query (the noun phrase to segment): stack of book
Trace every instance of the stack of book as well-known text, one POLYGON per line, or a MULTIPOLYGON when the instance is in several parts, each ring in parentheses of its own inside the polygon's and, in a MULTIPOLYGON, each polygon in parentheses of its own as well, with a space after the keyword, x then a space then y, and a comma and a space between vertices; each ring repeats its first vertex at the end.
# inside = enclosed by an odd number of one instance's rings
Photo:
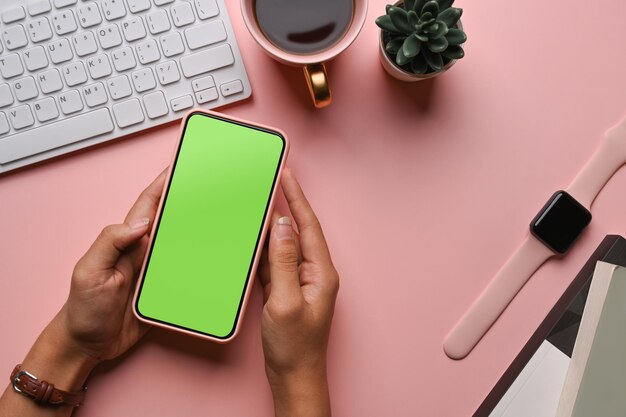
POLYGON ((598 261, 590 288, 580 327, 567 373, 556 416, 561 417, 626 417, 626 268, 598 261))
POLYGON ((506 417, 626 417, 626 240, 619 236, 612 235, 605 238, 529 341, 473 416, 506 417))

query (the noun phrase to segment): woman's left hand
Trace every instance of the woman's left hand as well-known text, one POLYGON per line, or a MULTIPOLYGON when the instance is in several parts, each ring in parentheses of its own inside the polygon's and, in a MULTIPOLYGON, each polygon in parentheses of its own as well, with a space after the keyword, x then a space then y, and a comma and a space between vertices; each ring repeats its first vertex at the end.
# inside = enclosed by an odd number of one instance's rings
POLYGON ((65 329, 70 344, 98 362, 104 360, 112 359, 122 354, 135 344, 147 332, 148 326, 136 319, 132 312, 133 289, 146 252, 148 240, 148 232, 156 214, 163 188, 166 172, 164 171, 142 193, 127 215, 124 223, 105 227, 90 248, 76 265, 73 273, 69 297, 56 318, 60 327, 65 329))
MULTIPOLYGON (((80 389, 93 369, 99 362, 119 356, 133 346, 145 333, 148 327, 137 320, 132 313, 133 290, 147 247, 149 230, 157 211, 166 176, 164 171, 139 197, 122 224, 105 227, 91 247, 74 267, 69 297, 59 312, 42 332, 22 363, 22 369, 36 376, 39 380, 46 381, 65 391, 76 391, 80 389)), ((72 415, 73 407, 40 407, 33 401, 15 393, 10 383, 0 398, 0 415, 14 415, 33 417, 64 417, 72 415)))

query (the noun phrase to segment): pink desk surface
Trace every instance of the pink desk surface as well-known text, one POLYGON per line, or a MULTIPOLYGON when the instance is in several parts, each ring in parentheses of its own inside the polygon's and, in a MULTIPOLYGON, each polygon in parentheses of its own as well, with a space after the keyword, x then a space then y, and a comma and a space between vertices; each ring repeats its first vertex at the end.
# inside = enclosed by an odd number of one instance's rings
MULTIPOLYGON (((624 43, 626 3, 622 0, 551 2, 460 1, 469 38, 466 58, 433 84, 408 85, 394 81, 384 73, 378 61, 376 18, 384 9, 384 0, 371 1, 367 24, 355 44, 329 67, 336 102, 326 110, 312 109, 300 70, 278 65, 262 53, 244 27, 236 0, 229 0, 229 8, 255 93, 252 100, 224 110, 229 114, 280 127, 290 136, 293 146, 289 164, 300 178, 323 224, 342 282, 330 344, 329 368, 334 416, 470 416, 601 239, 608 233, 626 234, 626 169, 618 173, 601 194, 593 207, 595 220, 565 261, 551 260, 531 280, 469 358, 455 363, 442 352, 442 339, 522 239, 531 219, 552 192, 567 185, 599 142, 604 130, 626 113, 626 50, 624 43)), ((172 125, 94 150, 0 178, 0 375, 7 375, 65 299, 73 266, 104 225, 120 221, 137 195, 168 162, 179 127, 172 125)), ((220 346, 162 331, 154 331, 119 363, 107 366, 92 378, 86 404, 78 416, 165 416, 268 417, 273 415, 270 392, 265 379, 260 338, 261 291, 256 287, 241 335, 229 346, 220 346)))

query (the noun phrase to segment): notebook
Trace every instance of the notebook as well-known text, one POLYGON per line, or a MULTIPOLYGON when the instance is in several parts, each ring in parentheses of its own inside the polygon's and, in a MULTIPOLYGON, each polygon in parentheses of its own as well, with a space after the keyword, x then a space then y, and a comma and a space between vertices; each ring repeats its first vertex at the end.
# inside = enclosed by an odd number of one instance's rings
POLYGON ((591 416, 612 417, 626 417, 626 268, 603 262, 598 262, 583 315, 556 415, 558 417, 587 417, 591 416))
POLYGON ((554 417, 556 412, 589 290, 591 281, 597 261, 603 261, 626 266, 626 240, 619 235, 608 235, 602 241, 545 318, 475 412, 473 417, 554 417))

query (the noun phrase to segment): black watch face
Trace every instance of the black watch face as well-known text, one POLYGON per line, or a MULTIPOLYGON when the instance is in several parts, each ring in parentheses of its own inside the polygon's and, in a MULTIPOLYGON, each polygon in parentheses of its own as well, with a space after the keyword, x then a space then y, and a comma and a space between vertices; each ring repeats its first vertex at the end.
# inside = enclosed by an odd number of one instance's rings
POLYGON ((553 195, 540 212, 533 220, 530 226, 532 234, 556 252, 563 254, 566 252, 590 222, 592 217, 590 212, 569 194, 564 191, 559 191, 553 195))

